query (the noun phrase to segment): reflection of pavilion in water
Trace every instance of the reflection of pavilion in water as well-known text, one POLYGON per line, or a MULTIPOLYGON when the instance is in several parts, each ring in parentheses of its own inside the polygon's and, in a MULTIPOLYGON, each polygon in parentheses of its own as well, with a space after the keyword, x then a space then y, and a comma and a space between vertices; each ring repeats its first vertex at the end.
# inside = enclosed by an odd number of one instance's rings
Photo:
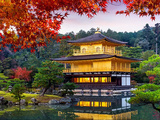
POLYGON ((75 119, 78 120, 127 120, 131 119, 131 114, 137 114, 137 111, 133 111, 132 107, 128 102, 127 104, 127 100, 129 100, 129 97, 120 98, 120 97, 101 97, 83 97, 75 106, 75 112, 74 114, 78 116, 80 116, 75 119))

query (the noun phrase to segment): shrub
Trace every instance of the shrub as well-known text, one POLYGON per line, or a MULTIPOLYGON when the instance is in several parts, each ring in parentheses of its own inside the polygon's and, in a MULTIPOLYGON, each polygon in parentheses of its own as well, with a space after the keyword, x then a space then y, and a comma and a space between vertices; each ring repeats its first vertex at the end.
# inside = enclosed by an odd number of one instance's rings
POLYGON ((65 83, 62 87, 63 91, 62 92, 62 96, 66 96, 67 94, 71 96, 75 95, 74 94, 73 90, 77 88, 78 86, 74 83, 69 82, 65 83))

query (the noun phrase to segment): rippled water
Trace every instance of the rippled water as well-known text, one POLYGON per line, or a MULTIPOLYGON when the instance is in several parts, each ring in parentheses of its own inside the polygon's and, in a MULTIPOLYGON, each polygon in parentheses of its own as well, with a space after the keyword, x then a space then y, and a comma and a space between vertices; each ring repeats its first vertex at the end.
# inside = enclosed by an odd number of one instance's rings
POLYGON ((122 98, 118 97, 81 97, 81 101, 72 105, 71 104, 65 105, 59 105, 39 106, 14 106, 10 107, 4 106, 0 106, 0 120, 160 120, 160 113, 157 111, 153 109, 151 105, 139 106, 135 105, 131 105, 126 102, 129 98, 129 97, 122 98))

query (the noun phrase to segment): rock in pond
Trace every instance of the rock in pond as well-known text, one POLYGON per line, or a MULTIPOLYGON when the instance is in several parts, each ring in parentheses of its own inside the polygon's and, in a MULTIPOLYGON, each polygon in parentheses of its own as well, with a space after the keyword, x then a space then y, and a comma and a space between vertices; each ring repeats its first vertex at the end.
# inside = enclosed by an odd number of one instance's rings
POLYGON ((7 105, 8 104, 8 100, 5 100, 4 97, 0 97, 0 105, 7 105))
POLYGON ((41 105, 46 106, 50 103, 38 103, 38 105, 41 105))
POLYGON ((78 98, 71 98, 72 102, 77 102, 81 100, 78 98))
POLYGON ((70 104, 61 104, 57 105, 49 105, 50 108, 55 109, 66 109, 70 107, 72 105, 70 104))
POLYGON ((49 101, 48 104, 51 105, 59 104, 60 102, 57 100, 53 99, 49 101))

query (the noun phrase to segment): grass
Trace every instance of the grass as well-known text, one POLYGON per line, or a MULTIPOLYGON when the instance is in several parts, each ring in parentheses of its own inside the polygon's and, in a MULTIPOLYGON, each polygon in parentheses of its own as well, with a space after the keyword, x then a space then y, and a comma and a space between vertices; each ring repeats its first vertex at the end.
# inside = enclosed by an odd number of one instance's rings
MULTIPOLYGON (((48 103, 49 100, 54 99, 58 100, 62 97, 54 95, 49 95, 45 94, 44 96, 39 96, 39 94, 31 94, 26 93, 22 94, 26 97, 23 98, 21 98, 26 100, 26 102, 31 103, 31 98, 35 98, 36 99, 41 103, 48 103)), ((18 101, 11 96, 14 94, 8 93, 10 92, 0 91, 0 96, 3 96, 6 100, 14 102, 16 102, 18 101)))

